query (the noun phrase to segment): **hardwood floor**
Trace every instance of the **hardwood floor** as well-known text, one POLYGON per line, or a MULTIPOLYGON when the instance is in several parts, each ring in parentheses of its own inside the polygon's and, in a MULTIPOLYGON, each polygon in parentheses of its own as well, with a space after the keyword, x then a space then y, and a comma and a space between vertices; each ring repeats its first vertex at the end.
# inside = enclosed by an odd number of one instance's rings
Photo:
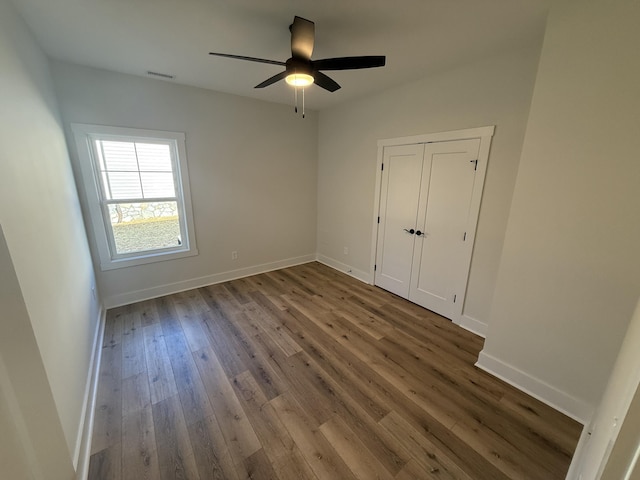
POLYGON ((311 263, 113 309, 108 312, 100 368, 89 480, 195 479, 372 480, 459 479, 463 480, 564 479, 582 426, 473 366, 484 341, 432 312, 320 264, 311 263))

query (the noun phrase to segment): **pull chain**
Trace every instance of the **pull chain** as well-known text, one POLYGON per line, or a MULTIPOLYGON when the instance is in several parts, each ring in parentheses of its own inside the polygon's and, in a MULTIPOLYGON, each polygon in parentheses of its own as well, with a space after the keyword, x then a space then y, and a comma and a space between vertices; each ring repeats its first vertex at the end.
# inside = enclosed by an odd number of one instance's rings
MULTIPOLYGON (((295 104, 294 109, 295 113, 298 113, 298 86, 294 86, 294 94, 295 104)), ((303 86, 302 89, 302 117, 305 118, 305 90, 303 86)))

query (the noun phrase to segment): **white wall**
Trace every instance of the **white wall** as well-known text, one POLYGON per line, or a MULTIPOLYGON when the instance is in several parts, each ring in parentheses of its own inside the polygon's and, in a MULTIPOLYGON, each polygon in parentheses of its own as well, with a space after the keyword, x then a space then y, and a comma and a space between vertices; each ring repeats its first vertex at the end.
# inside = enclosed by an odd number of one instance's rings
POLYGON ((607 461, 602 475, 601 480, 637 480, 640 478, 640 428, 637 427, 640 425, 640 386, 637 386, 635 393, 625 417, 618 436, 615 443, 612 448, 611 454, 607 461))
POLYGON ((37 440, 51 444, 49 454, 56 458, 58 467, 48 472, 48 478, 63 478, 58 474, 71 468, 80 440, 80 429, 94 336, 98 322, 98 305, 92 294, 93 272, 77 196, 46 58, 9 1, 0 0, 0 141, 0 155, 2 170, 0 177, 0 226, 6 240, 2 261, 3 288, 0 307, 2 330, 0 354, 17 395, 25 402, 20 405, 29 412, 43 416, 43 425, 37 440), (20 313, 16 315, 13 301, 24 301, 20 313), (20 355, 30 352, 27 363, 20 355), (14 270, 16 282, 9 281, 14 270), (29 374, 42 371, 42 376, 29 374))
POLYGON ((1 373, 5 369, 0 356, 0 385, 3 385, 0 389, 0 430, 2 434, 0 437, 0 471, 9 478, 15 480, 31 480, 32 477, 25 450, 21 442, 15 422, 15 415, 9 407, 7 399, 6 387, 8 383, 6 376, 1 373))
MULTIPOLYGON (((315 258, 316 222, 317 115, 308 111, 305 119, 293 113, 293 106, 278 105, 171 83, 53 61, 52 69, 67 133, 70 123, 86 123, 185 132, 198 256, 103 272, 95 263, 99 287, 107 305, 121 304, 252 273, 261 268, 272 268, 315 258), (231 251, 238 251, 238 260, 231 261, 231 251)), ((77 154, 72 146, 72 160, 78 163, 77 154)))
POLYGON ((8 405, 6 389, 8 382, 2 372, 5 368, 0 356, 0 385, 3 385, 0 389, 0 430, 2 434, 0 437, 0 469, 8 478, 16 480, 30 480, 31 474, 25 450, 21 442, 15 423, 15 418, 8 405))
POLYGON ((639 301, 626 333, 624 340, 602 399, 591 422, 587 427, 588 435, 583 434, 568 476, 570 480, 598 480, 608 464, 609 478, 621 480, 624 476, 623 472, 635 450, 640 447, 637 441, 640 434, 638 420, 638 405, 633 405, 634 397, 639 397, 640 373, 640 301, 639 301), (630 406, 635 406, 635 410, 630 410, 630 406), (614 454, 609 458, 612 449, 614 454), (617 476, 613 472, 617 470, 617 476))
POLYGON ((492 318, 480 363, 536 392, 582 420, 587 422, 605 387, 640 290, 640 165, 637 140, 640 127, 640 63, 638 59, 640 2, 628 0, 565 0, 554 3, 549 18, 510 215, 492 309, 492 318))
POLYGON ((322 259, 344 270, 352 269, 357 276, 369 281, 373 209, 376 173, 377 141, 381 139, 492 125, 496 125, 489 161, 464 314, 481 332, 489 321, 491 302, 513 188, 515 181, 537 65, 542 32, 530 47, 504 52, 448 72, 431 75, 417 82, 321 112, 319 130, 318 205, 318 251, 322 259), (345 245, 349 252, 347 256, 342 253, 345 245))
POLYGON ((2 315, 0 323, 0 423, 3 427, 0 431, 0 471, 4 478, 27 478, 41 480, 59 480, 72 478, 74 473, 72 457, 68 449, 59 415, 27 308, 3 232, 0 227, 0 303, 2 315))

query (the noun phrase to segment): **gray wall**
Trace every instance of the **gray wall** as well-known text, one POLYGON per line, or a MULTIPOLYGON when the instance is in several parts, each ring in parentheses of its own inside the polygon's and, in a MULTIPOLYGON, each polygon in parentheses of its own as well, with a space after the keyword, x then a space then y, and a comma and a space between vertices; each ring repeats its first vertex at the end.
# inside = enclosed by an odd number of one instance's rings
POLYGON ((640 3, 626 0, 598 1, 563 0, 554 4, 549 17, 500 266, 487 339, 481 361, 507 377, 524 374, 525 387, 539 392, 562 408, 587 421, 604 390, 640 291, 640 166, 637 143, 640 120, 640 63, 638 59, 640 3))
POLYGON ((529 48, 497 53, 494 57, 479 59, 475 62, 448 72, 431 75, 417 82, 321 112, 319 130, 318 206, 318 252, 324 260, 344 270, 352 269, 358 277, 369 280, 375 187, 377 148, 377 141, 381 139, 492 125, 496 125, 496 132, 492 143, 464 312, 467 322, 484 331, 490 319, 490 308, 508 215, 528 114, 542 36, 541 32, 529 48), (346 245, 349 255, 342 254, 346 245))
MULTIPOLYGON (((0 180, 0 259, 2 280, 0 284, 0 362, 5 374, 0 376, 1 401, 11 412, 11 419, 1 419, 0 423, 10 423, 20 435, 20 442, 34 478, 71 478, 76 454, 80 445, 84 403, 89 378, 93 344, 99 320, 97 300, 93 294, 94 276, 82 219, 47 61, 25 25, 8 0, 0 0, 0 155, 2 165, 0 180)), ((6 415, 7 409, 2 407, 0 415, 6 415)))
POLYGON ((78 159, 69 129, 70 123, 84 123, 182 132, 186 133, 186 145, 198 256, 102 272, 96 262, 98 284, 107 306, 126 303, 252 273, 263 268, 271 268, 314 258, 316 247, 316 221, 317 119, 316 113, 308 112, 305 119, 293 113, 293 108, 171 83, 53 61, 52 70, 76 172, 78 159), (231 261, 231 251, 238 251, 238 260, 231 261))

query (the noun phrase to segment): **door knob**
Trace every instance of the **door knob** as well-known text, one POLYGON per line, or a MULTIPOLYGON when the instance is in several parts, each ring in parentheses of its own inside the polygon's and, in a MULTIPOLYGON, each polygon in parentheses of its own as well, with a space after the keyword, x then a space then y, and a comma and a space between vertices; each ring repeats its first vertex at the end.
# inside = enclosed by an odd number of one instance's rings
POLYGON ((426 235, 426 233, 422 232, 419 230, 418 229, 415 233, 417 236, 426 235))
POLYGON ((405 227, 404 231, 409 232, 407 233, 414 234, 415 232, 415 230, 413 228, 409 230, 408 231, 405 227))

